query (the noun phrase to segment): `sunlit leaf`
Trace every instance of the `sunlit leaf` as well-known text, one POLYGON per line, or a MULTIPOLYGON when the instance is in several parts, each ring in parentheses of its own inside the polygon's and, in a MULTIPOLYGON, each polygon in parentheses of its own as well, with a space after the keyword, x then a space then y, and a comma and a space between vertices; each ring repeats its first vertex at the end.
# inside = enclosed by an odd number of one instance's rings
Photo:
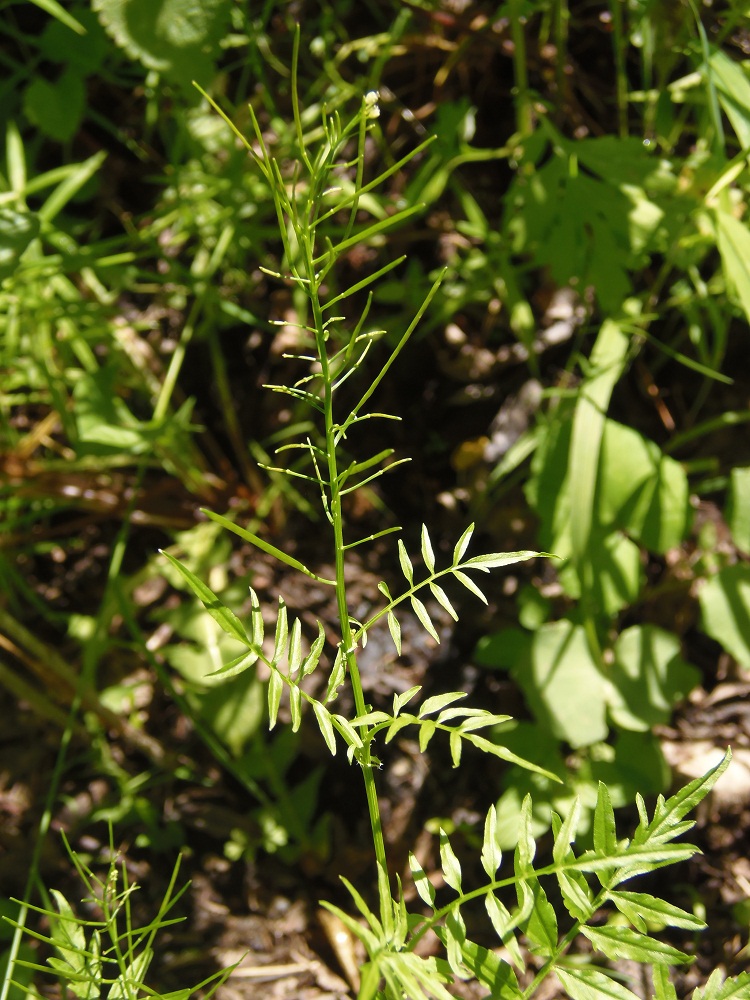
POLYGON ((421 535, 421 551, 424 562, 430 573, 434 573, 435 569, 435 558, 433 549, 426 525, 423 524, 421 535))
POLYGON ((211 616, 225 632, 246 646, 251 646, 250 642, 241 623, 235 614, 225 606, 213 592, 193 573, 179 561, 164 550, 160 550, 161 554, 175 567, 186 581, 193 592, 198 598, 211 616))
POLYGON ((483 868, 489 878, 494 879, 502 861, 502 852, 497 841, 497 817, 496 808, 493 803, 488 811, 485 821, 481 861, 483 868))
POLYGON ((440 848, 441 868, 443 872, 446 883, 457 892, 461 893, 462 877, 461 865, 455 854, 445 831, 441 827, 440 832, 440 848))
POLYGON ((402 571, 408 582, 411 586, 413 583, 413 568, 402 540, 399 538, 397 545, 400 564, 402 571))
POLYGON ((409 865, 413 878, 415 887, 420 898, 429 906, 434 906, 435 898, 435 890, 426 874, 419 864, 415 856, 410 851, 409 856, 409 865))
POLYGON ((453 565, 456 566, 460 563, 469 545, 474 529, 474 524, 472 523, 463 532, 455 546, 453 556, 453 565))
POLYGON ((473 580, 463 573, 458 570, 454 570, 453 573, 454 577, 460 582, 471 592, 477 596, 484 604, 488 603, 487 599, 485 596, 473 580))
POLYGON ((312 702, 313 710, 321 732, 328 748, 332 755, 336 755, 336 744, 334 728, 328 711, 321 703, 316 700, 312 702))
POLYGON ((458 621, 458 615, 444 591, 441 587, 434 583, 430 583, 429 588, 435 598, 448 614, 452 617, 454 621, 458 621))
POLYGON ((277 670, 272 670, 269 680, 268 687, 269 728, 273 729, 277 720, 283 686, 283 682, 281 677, 277 670))
POLYGON ((396 649, 397 655, 401 656, 401 630, 400 623, 393 612, 389 611, 387 614, 387 620, 390 633, 396 649))
POLYGON ((421 705, 418 712, 418 717, 422 718, 439 711, 447 706, 467 697, 467 692, 455 691, 429 697, 421 705))

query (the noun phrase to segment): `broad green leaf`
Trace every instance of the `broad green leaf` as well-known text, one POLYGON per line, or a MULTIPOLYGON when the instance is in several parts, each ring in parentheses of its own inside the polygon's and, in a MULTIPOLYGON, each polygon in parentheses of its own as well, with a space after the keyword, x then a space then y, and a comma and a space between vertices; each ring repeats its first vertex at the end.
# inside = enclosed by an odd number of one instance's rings
POLYGON ((156 71, 189 90, 191 80, 197 80, 205 85, 213 78, 215 60, 220 56, 220 42, 225 37, 231 5, 227 0, 93 0, 93 7, 107 32, 130 57, 139 60, 147 69, 156 71))
POLYGON ((314 713, 322 735, 331 754, 336 756, 336 743, 334 730, 330 715, 326 707, 315 699, 312 703, 314 713))
POLYGON ((410 851, 409 856, 409 864, 416 890, 421 899, 428 905, 434 907, 436 893, 434 888, 426 874, 419 864, 415 856, 410 851))
POLYGON ((201 512, 213 521, 245 540, 250 542, 258 548, 292 568, 296 569, 311 578, 319 582, 334 586, 336 585, 336 581, 322 578, 311 571, 298 560, 288 555, 281 550, 254 534, 238 526, 228 519, 202 507, 201 512))
POLYGON ((485 821, 481 859, 482 867, 489 878, 494 879, 502 861, 502 852, 497 841, 497 819, 496 808, 493 803, 488 811, 485 821))
POLYGON ((700 672, 682 659, 679 641, 676 636, 653 625, 644 625, 627 628, 619 635, 614 648, 615 660, 611 674, 612 686, 610 690, 609 708, 613 721, 624 728, 639 731, 646 731, 659 724, 666 724, 671 717, 675 703, 684 699, 701 680, 700 672))
POLYGON ((555 972, 562 984, 567 996, 574 1000, 639 1000, 638 996, 616 980, 590 966, 578 968, 556 968, 555 972))
POLYGON ((605 740, 608 734, 606 717, 608 686, 592 656, 584 628, 564 620, 545 625, 537 631, 516 659, 511 672, 523 691, 528 705, 539 723, 575 748, 586 746, 605 740))
POLYGON ((729 495, 726 513, 727 523, 732 534, 733 541, 740 550, 746 554, 750 554, 750 467, 736 467, 731 470, 729 495))
POLYGON ((684 963, 690 960, 685 953, 663 942, 641 934, 631 928, 610 926, 596 927, 583 926, 580 931, 592 944, 597 949, 612 961, 626 959, 643 963, 664 962, 671 965, 684 963))
POLYGON ((460 863, 453 850, 448 837, 444 830, 440 828, 440 850, 441 866, 446 883, 458 893, 461 893, 461 881, 462 873, 460 863))
POLYGON ((387 616, 388 627, 398 656, 400 656, 402 647, 401 642, 401 629, 400 624, 394 613, 392 611, 388 611, 387 616))
POLYGON ((420 719, 439 711, 447 706, 467 697, 467 693, 455 691, 429 697, 424 702, 419 708, 418 715, 420 719))
POLYGON ((717 232, 717 240, 727 284, 736 295, 745 314, 746 319, 750 320, 750 248, 750 234, 745 223, 741 222, 728 212, 718 210, 716 214, 717 232))
POLYGON ((402 540, 400 538, 397 544, 399 560, 402 571, 410 586, 413 584, 413 568, 402 540))
POLYGON ((225 632, 247 647, 251 645, 243 627, 236 615, 226 607, 213 592, 191 571, 175 558, 165 551, 160 549, 161 554, 175 567, 186 581, 193 592, 198 598, 211 616, 225 632))
POLYGON ((429 585, 430 590, 435 598, 448 614, 452 617, 454 621, 458 621, 458 616, 450 601, 442 588, 436 584, 431 582, 429 585))
POLYGON ((426 525, 422 524, 421 549, 422 557, 428 570, 432 574, 435 570, 435 558, 433 549, 426 525))
POLYGON ((608 897, 628 919, 639 932, 647 933, 650 925, 672 926, 701 931, 706 925, 704 921, 692 914, 672 904, 645 893, 619 891, 613 890, 608 893, 608 897))
POLYGON ((281 676, 277 670, 272 670, 268 684, 269 729, 273 729, 277 720, 283 686, 283 682, 281 676))
POLYGON ((703 630, 713 638, 745 668, 750 668, 750 565, 738 563, 723 568, 714 576, 705 582, 699 592, 699 601, 701 609, 703 630))
POLYGON ((23 97, 24 112, 29 119, 45 136, 58 142, 67 143, 73 138, 80 127, 86 104, 86 92, 84 79, 76 68, 68 67, 53 83, 46 80, 41 76, 36 76, 26 88, 23 97))
POLYGON ((474 529, 474 523, 471 523, 464 531, 460 537, 454 548, 453 559, 453 566, 458 566, 468 548, 474 529))
POLYGON ((645 438, 633 429, 611 420, 606 420, 603 431, 597 513, 600 525, 620 528, 651 551, 662 554, 680 544, 688 532, 692 519, 688 480, 682 465, 663 453, 654 442, 645 438))
POLYGON ((487 599, 485 596, 473 580, 463 573, 458 570, 453 570, 453 576, 465 587, 479 598, 484 604, 488 603, 487 599))
POLYGON ((424 605, 416 596, 412 595, 410 601, 415 614, 425 629, 436 642, 440 644, 440 638, 434 626, 424 605))
POLYGON ((571 526, 572 552, 575 562, 580 564, 588 548, 595 515, 595 497, 605 419, 612 392, 623 371, 631 339, 615 322, 607 319, 600 330, 589 360, 592 372, 580 389, 573 420, 569 462, 569 482, 572 517, 571 526))
POLYGON ((719 48, 709 45, 711 54, 708 60, 711 81, 715 85, 720 103, 738 138, 740 147, 745 148, 750 147, 750 82, 741 65, 719 48))

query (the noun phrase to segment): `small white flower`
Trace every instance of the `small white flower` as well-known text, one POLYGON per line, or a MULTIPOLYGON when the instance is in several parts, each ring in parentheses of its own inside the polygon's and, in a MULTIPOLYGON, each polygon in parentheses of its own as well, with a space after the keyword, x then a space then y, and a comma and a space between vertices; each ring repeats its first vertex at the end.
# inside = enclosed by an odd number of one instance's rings
POLYGON ((379 91, 371 91, 366 93, 364 98, 366 115, 367 119, 377 119, 380 115, 380 110, 377 103, 379 99, 379 91))

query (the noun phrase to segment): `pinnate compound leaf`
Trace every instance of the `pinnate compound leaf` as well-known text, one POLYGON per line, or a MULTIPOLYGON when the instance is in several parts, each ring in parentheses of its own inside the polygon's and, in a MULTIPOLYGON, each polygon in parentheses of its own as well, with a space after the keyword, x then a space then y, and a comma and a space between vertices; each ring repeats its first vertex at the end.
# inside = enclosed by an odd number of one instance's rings
POLYGON ((198 577, 178 560, 165 551, 160 549, 161 554, 175 567, 185 580, 211 616, 225 632, 246 646, 251 646, 250 642, 241 623, 235 614, 224 605, 208 586, 203 583, 198 577))
POLYGON ((403 573, 409 584, 413 585, 413 567, 406 551, 403 541, 399 538, 397 545, 400 565, 403 573))
POLYGON ((686 954, 666 943, 649 937, 629 928, 611 926, 595 927, 582 926, 581 931, 598 951, 602 952, 611 961, 626 959, 645 964, 655 962, 665 962, 670 965, 687 963, 690 959, 686 954))
POLYGON ((434 573, 435 569, 435 559, 434 552, 426 525, 423 524, 421 535, 421 551, 424 562, 430 573, 434 573))
POLYGON ((694 930, 703 930, 706 926, 704 921, 692 914, 672 904, 645 893, 618 891, 613 890, 608 893, 608 897, 627 918, 636 929, 644 933, 648 932, 648 923, 660 924, 694 930))
POLYGON ((330 714, 323 704, 316 700, 312 702, 314 713, 322 735, 331 754, 336 756, 336 744, 334 728, 331 719, 330 714))
POLYGON ((481 857, 482 867, 489 878, 494 879, 502 861, 502 852, 497 841, 497 813, 494 803, 488 811, 485 821, 483 843, 481 857))
POLYGON ((725 979, 721 969, 716 969, 710 976, 703 988, 695 988, 692 1000, 750 1000, 750 974, 744 971, 735 977, 725 979))
POLYGON ((435 628, 423 603, 416 597, 413 594, 410 598, 412 607, 416 615, 420 622, 433 639, 439 644, 440 640, 439 636, 435 628))
POLYGON ((645 824, 642 819, 633 839, 635 845, 645 843, 656 844, 671 840, 694 825, 694 821, 680 822, 686 814, 692 811, 705 798, 729 765, 732 756, 729 748, 721 761, 704 775, 695 779, 681 789, 665 802, 661 795, 658 799, 651 824, 645 824))
POLYGON ((409 865, 417 892, 421 899, 428 905, 434 908, 436 894, 435 889, 424 870, 422 869, 414 855, 410 852, 409 857, 409 865))
POLYGON ((469 545, 474 529, 474 524, 472 523, 464 531, 455 546, 453 556, 453 565, 456 566, 460 563, 469 545))
POLYGON ((501 759, 535 773, 539 774, 552 781, 558 783, 562 780, 553 773, 517 755, 503 746, 496 744, 484 737, 464 730, 464 738, 483 752, 491 754, 501 759))
POLYGON ((388 627, 398 656, 400 656, 402 648, 401 639, 401 629, 400 624, 394 613, 392 611, 388 611, 387 616, 388 627))
POLYGON ((473 580, 464 573, 458 570, 454 570, 453 575, 460 583, 481 600, 484 604, 488 604, 487 598, 485 596, 473 580))
POLYGON ((461 881, 462 873, 460 863, 453 850, 448 837, 444 830, 440 828, 440 850, 441 866, 446 883, 458 893, 461 893, 461 881))
POLYGON ((564 969, 556 968, 556 973, 562 984, 567 996, 574 1000, 638 1000, 637 995, 618 982, 598 970, 591 967, 584 967, 576 969, 564 969))

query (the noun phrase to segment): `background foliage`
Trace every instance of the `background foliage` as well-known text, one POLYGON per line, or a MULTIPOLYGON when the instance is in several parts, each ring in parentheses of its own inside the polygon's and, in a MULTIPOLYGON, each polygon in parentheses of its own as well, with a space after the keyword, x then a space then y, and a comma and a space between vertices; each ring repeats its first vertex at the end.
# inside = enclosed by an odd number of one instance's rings
MULTIPOLYGON (((332 823, 320 796, 324 765, 306 756, 305 734, 265 734, 266 679, 250 671, 220 687, 204 677, 206 660, 218 667, 240 652, 155 550, 165 547, 229 605, 241 606, 250 584, 269 602, 276 571, 197 512, 202 505, 239 515, 252 532, 315 557, 316 499, 272 471, 269 485, 257 470, 294 454, 270 455, 293 434, 314 433, 302 406, 258 393, 299 345, 294 324, 306 322, 305 297, 274 282, 257 264, 275 267, 283 255, 272 204, 234 137, 191 85, 194 78, 245 127, 249 102, 280 158, 294 150, 289 72, 293 23, 302 27, 301 81, 306 135, 315 135, 321 114, 379 90, 383 115, 367 146, 371 171, 388 169, 431 134, 437 138, 365 202, 375 219, 419 204, 419 212, 347 255, 345 288, 408 249, 410 260, 383 278, 373 317, 393 337, 406 326, 442 267, 447 275, 383 404, 403 416, 398 447, 417 458, 402 476, 382 481, 351 514, 366 532, 378 510, 407 525, 406 542, 417 552, 421 521, 446 551, 471 519, 493 549, 545 549, 561 558, 498 583, 487 612, 437 626, 449 651, 437 670, 480 667, 466 676, 493 709, 522 719, 496 731, 497 742, 564 778, 562 786, 509 766, 493 783, 500 845, 513 847, 525 793, 533 790, 532 834, 538 836, 581 795, 580 831, 592 827, 599 779, 607 782, 614 806, 669 789, 671 777, 662 746, 676 709, 744 676, 750 665, 750 443, 748 423, 747 321, 750 316, 747 150, 750 146, 749 37, 746 4, 518 0, 501 3, 242 3, 177 0, 26 2, 0 4, 4 148, 0 173, 0 500, 2 511, 0 631, 9 660, 0 673, 6 699, 55 735, 39 769, 49 796, 43 831, 55 811, 70 738, 86 760, 83 781, 105 774, 106 791, 84 818, 93 827, 109 818, 153 850, 170 850, 187 838, 184 817, 167 820, 155 788, 175 779, 211 785, 217 763, 248 795, 247 821, 220 834, 227 858, 327 856, 332 823), (206 748, 182 758, 172 745, 173 704, 206 748)), ((334 617, 313 588, 302 604, 334 617)))

